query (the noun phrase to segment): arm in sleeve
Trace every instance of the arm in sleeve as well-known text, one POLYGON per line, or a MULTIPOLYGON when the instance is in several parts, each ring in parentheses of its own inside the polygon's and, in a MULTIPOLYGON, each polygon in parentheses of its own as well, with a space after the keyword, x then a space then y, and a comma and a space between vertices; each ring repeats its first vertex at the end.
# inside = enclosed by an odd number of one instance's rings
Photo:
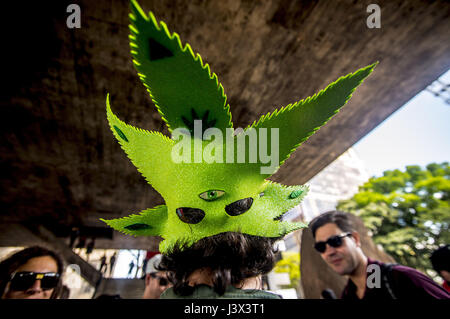
POLYGON ((404 266, 398 266, 393 268, 393 280, 395 281, 396 293, 400 299, 404 297, 418 299, 418 298, 425 299, 450 299, 450 294, 430 278, 422 273, 412 268, 404 266))

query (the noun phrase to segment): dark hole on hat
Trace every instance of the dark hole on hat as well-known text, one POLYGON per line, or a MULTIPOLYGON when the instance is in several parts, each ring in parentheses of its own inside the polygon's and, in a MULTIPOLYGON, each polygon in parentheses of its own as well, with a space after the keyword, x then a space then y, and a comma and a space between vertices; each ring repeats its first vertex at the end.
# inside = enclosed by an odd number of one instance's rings
POLYGON ((200 222, 205 216, 205 212, 203 210, 196 208, 185 207, 181 207, 176 209, 177 216, 181 219, 180 220, 186 223, 191 224, 196 224, 200 222))
POLYGON ((225 209, 228 215, 233 216, 237 216, 242 214, 249 210, 252 205, 253 201, 253 198, 246 198, 234 202, 226 206, 225 209))

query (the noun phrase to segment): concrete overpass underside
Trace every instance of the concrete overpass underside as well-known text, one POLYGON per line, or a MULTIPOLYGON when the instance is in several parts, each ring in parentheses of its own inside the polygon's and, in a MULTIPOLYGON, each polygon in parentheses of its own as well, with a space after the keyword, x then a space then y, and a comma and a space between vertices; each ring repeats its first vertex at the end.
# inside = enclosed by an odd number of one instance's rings
MULTIPOLYGON (((150 187, 124 154, 113 137, 107 124, 105 110, 105 95, 110 92, 116 114, 128 123, 149 130, 159 130, 169 134, 132 66, 128 43, 128 1, 100 2, 83 0, 78 2, 81 8, 81 29, 68 29, 66 25, 68 1, 49 2, 48 6, 33 2, 23 8, 16 4, 9 4, 7 22, 12 28, 3 40, 7 57, 3 73, 3 92, 1 100, 1 173, 0 246, 25 246, 35 241, 27 230, 42 224, 60 240, 67 240, 72 226, 84 227, 97 237, 95 248, 135 249, 157 249, 158 238, 132 238, 107 230, 99 218, 109 219, 128 215, 163 203, 162 197, 150 187)), ((366 24, 368 1, 303 1, 273 0, 257 2, 240 0, 220 1, 141 1, 146 13, 151 10, 196 51, 218 76, 225 89, 232 112, 234 127, 245 127, 265 113, 307 97, 324 88, 339 77, 376 61, 380 62, 375 71, 354 94, 343 110, 298 149, 279 171, 270 179, 289 185, 305 183, 450 67, 450 42, 448 38, 450 27, 450 4, 446 1, 377 1, 381 8, 381 28, 369 29, 366 24)))

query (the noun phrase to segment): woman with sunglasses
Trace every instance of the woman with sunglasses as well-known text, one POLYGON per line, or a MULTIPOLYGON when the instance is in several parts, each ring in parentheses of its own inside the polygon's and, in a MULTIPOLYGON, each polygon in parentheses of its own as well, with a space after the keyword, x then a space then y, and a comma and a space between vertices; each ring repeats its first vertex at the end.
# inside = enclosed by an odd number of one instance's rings
POLYGON ((63 271, 63 263, 61 258, 55 253, 43 247, 33 246, 20 251, 14 254, 0 263, 0 295, 2 299, 57 299, 62 288, 61 279, 63 271))

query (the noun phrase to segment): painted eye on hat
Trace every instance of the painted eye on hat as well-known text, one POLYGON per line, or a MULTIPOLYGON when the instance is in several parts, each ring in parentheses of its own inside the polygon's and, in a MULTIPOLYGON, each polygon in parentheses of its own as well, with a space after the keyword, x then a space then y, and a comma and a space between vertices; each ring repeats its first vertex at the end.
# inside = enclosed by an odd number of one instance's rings
POLYGON ((199 196, 200 198, 206 201, 213 201, 221 197, 225 194, 225 191, 217 190, 210 190, 199 194, 199 196))

